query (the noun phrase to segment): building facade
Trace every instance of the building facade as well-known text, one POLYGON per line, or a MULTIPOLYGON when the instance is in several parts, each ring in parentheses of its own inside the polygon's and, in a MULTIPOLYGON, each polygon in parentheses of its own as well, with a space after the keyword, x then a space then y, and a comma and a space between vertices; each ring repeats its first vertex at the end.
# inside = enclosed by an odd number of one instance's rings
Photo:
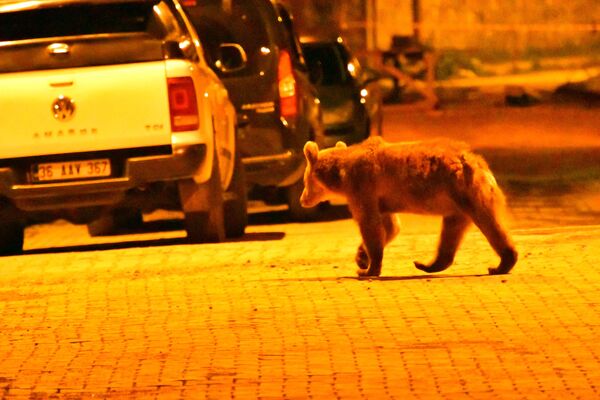
POLYGON ((436 49, 478 50, 495 51, 516 55, 533 49, 554 51, 569 47, 586 47, 600 51, 600 1, 595 0, 376 0, 288 0, 302 32, 313 35, 341 33, 356 49, 387 50, 392 46, 394 36, 409 36, 416 33, 422 42, 436 49))

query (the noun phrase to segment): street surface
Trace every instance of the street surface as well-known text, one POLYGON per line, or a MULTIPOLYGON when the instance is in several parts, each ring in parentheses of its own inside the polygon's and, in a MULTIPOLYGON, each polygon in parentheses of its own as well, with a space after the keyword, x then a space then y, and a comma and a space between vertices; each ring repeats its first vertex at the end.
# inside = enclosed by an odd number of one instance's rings
MULTIPOLYGON (((521 258, 510 276, 487 276, 487 268, 499 261, 479 231, 472 229, 459 250, 455 264, 441 274, 427 275, 413 267, 412 260, 429 261, 433 257, 440 229, 439 217, 402 216, 403 233, 387 247, 381 278, 357 280, 353 258, 359 239, 358 230, 342 206, 331 207, 319 223, 288 223, 284 211, 253 209, 250 226, 241 240, 217 244, 189 245, 177 214, 156 213, 147 218, 144 231, 124 235, 90 238, 85 227, 59 222, 27 228, 24 255, 0 258, 0 399, 89 399, 93 398, 222 399, 600 399, 600 268, 600 192, 587 159, 578 181, 568 185, 559 177, 548 184, 552 170, 540 167, 524 185, 514 183, 515 171, 499 167, 499 181, 509 185, 510 225, 521 258)), ((431 111, 447 127, 437 126, 421 111, 408 114, 402 106, 388 106, 385 138, 392 140, 460 130, 453 110, 431 111), (418 120, 428 121, 423 132, 418 120)), ((498 108, 502 121, 477 116, 485 143, 473 143, 485 149, 503 131, 520 128, 510 117, 547 112, 535 108, 514 110, 498 108)), ((599 138, 598 126, 581 117, 576 137, 580 146, 599 138)), ((508 133, 506 141, 521 149, 522 132, 508 133)), ((547 143, 535 129, 527 127, 531 140, 547 143)), ((567 111, 595 118, 589 109, 567 111)), ((557 116, 555 121, 568 121, 568 116, 557 116)))

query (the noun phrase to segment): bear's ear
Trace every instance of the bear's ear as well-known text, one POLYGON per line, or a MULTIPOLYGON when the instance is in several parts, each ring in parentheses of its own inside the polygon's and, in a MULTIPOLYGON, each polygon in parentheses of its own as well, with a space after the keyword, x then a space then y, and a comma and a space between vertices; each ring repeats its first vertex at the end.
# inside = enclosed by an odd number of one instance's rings
POLYGON ((346 148, 347 148, 347 147, 346 143, 342 141, 338 141, 335 146, 337 148, 342 148, 340 149, 346 148))
POLYGON ((304 154, 309 164, 313 164, 317 162, 319 149, 317 143, 316 143, 312 141, 307 141, 304 147, 304 154))

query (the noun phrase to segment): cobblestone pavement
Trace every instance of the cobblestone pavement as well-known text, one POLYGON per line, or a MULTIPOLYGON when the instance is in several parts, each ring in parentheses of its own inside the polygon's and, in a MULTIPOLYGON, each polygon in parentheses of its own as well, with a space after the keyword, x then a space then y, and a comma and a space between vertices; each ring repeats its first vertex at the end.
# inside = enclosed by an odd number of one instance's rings
MULTIPOLYGON (((277 214, 256 215, 242 240, 212 245, 187 245, 178 221, 148 221, 148 232, 90 239, 85 228, 62 222, 27 228, 25 255, 0 258, 0 399, 368 399, 600 399, 600 268, 600 198, 597 192, 581 194, 509 197, 513 218, 511 223, 521 259, 509 276, 487 276, 487 268, 499 261, 481 234, 473 228, 459 252, 454 266, 438 275, 426 275, 413 267, 412 260, 429 261, 433 256, 440 229, 439 218, 403 216, 403 232, 386 250, 382 278, 358 281, 353 260, 360 236, 352 221, 344 217, 311 224, 277 223, 277 214)), ((564 145, 581 146, 598 143, 597 113, 567 109, 558 117, 549 109, 543 107, 519 110, 515 119, 506 119, 507 111, 499 108, 475 118, 470 113, 458 119, 454 109, 422 115, 389 111, 387 131, 392 140, 444 134, 466 140, 475 147, 488 147, 502 138, 502 145, 519 147, 532 144, 530 138, 543 137, 540 146, 564 145), (534 113, 543 125, 527 122, 534 113)), ((595 176, 597 170, 586 163, 587 176, 595 176)))
POLYGON ((210 245, 185 245, 182 230, 89 239, 85 228, 61 222, 28 229, 24 256, 0 258, 0 399, 156 398, 161 399, 388 399, 588 399, 600 397, 600 271, 597 266, 600 246, 600 225, 522 228, 513 229, 521 258, 511 276, 489 276, 484 273, 498 260, 479 232, 472 229, 458 253, 455 265, 440 275, 426 275, 412 267, 412 260, 428 261, 433 255, 439 228, 438 218, 405 216, 404 233, 387 248, 381 279, 357 280, 353 258, 359 234, 351 219, 343 219, 307 224, 254 223, 241 241, 210 245))

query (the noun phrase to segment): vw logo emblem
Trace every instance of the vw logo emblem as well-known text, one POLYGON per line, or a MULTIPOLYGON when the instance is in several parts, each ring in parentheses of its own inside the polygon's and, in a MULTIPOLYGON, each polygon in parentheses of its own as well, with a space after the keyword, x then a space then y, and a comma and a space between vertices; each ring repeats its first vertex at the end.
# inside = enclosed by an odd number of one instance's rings
POLYGON ((73 116, 75 111, 75 104, 73 100, 66 96, 60 95, 52 104, 52 111, 54 118, 60 121, 66 121, 70 120, 73 116))

